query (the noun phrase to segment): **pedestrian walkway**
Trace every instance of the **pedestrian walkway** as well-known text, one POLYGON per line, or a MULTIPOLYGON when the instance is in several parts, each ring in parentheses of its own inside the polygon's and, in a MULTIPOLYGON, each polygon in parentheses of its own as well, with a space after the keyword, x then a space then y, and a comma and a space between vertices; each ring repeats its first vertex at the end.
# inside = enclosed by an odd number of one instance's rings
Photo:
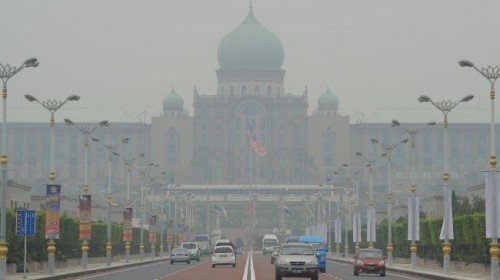
MULTIPOLYGON (((428 279, 432 279, 445 280, 449 279, 464 280, 485 280, 490 279, 490 272, 488 269, 484 269, 481 271, 476 271, 460 269, 451 270, 449 274, 444 274, 442 267, 419 266, 418 265, 416 269, 412 269, 411 263, 394 263, 393 265, 386 268, 388 273, 394 272, 399 273, 421 277, 428 279)), ((328 258, 335 261, 343 262, 352 263, 354 259, 344 258, 337 258, 332 256, 328 258)))

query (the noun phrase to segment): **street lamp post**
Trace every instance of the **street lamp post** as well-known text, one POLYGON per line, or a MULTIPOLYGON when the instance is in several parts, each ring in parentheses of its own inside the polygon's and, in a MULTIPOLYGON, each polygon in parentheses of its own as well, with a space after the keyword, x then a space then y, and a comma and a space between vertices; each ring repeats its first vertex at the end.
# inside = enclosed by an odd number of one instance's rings
POLYGON ((376 211, 373 205, 373 164, 379 159, 388 155, 388 152, 384 153, 377 157, 369 158, 365 156, 360 152, 356 152, 356 155, 363 158, 367 163, 366 167, 369 167, 369 180, 370 184, 369 189, 369 199, 367 213, 367 240, 369 243, 369 248, 373 248, 373 243, 376 242, 376 211))
POLYGON ((144 259, 144 224, 145 216, 144 195, 144 191, 145 189, 144 182, 147 172, 150 167, 155 166, 154 162, 148 164, 139 164, 135 166, 140 178, 141 182, 141 208, 140 206, 141 212, 141 221, 140 238, 140 242, 139 246, 140 250, 140 260, 143 261, 144 259))
POLYGON ((408 239, 411 240, 410 250, 411 254, 411 265, 413 270, 416 270, 416 265, 417 247, 416 243, 419 239, 419 207, 417 206, 419 199, 416 195, 416 191, 417 189, 415 181, 416 167, 415 147, 416 145, 416 135, 422 131, 425 127, 430 126, 434 126, 436 122, 421 123, 407 124, 403 124, 396 120, 392 120, 392 127, 398 127, 405 131, 409 136, 411 143, 411 173, 410 177, 411 183, 410 193, 408 207, 408 239))
MULTIPOLYGON (((109 122, 106 120, 101 122, 97 124, 91 123, 84 123, 76 124, 69 119, 64 119, 65 123, 69 126, 75 126, 84 136, 84 144, 83 142, 84 150, 84 177, 83 194, 87 195, 89 191, 87 177, 88 179, 88 140, 89 136, 96 128, 101 127, 109 126, 109 122)), ((88 252, 89 250, 87 237, 83 239, 82 250, 82 269, 88 269, 88 252)), ((83 221, 84 222, 90 223, 90 217, 88 217, 88 221, 83 221)), ((82 216, 79 218, 82 223, 82 216)), ((82 211, 86 211, 89 209, 85 209, 82 211)))
POLYGON ((408 138, 403 140, 395 143, 385 143, 381 142, 376 139, 371 139, 371 143, 380 145, 388 154, 387 157, 388 165, 387 170, 388 168, 388 174, 387 197, 387 201, 388 223, 388 232, 387 255, 388 253, 387 263, 390 267, 392 265, 393 257, 392 231, 392 198, 393 196, 391 186, 391 154, 394 149, 401 144, 404 144, 408 142, 408 138))
MULTIPOLYGON (((127 188, 126 201, 125 203, 127 207, 131 207, 130 194, 130 170, 134 163, 134 161, 145 156, 145 153, 140 153, 134 157, 122 157, 119 153, 113 152, 113 155, 117 156, 123 160, 126 166, 127 170, 127 188)), ((130 260, 130 248, 131 248, 129 239, 128 241, 127 239, 125 246, 126 258, 126 259, 127 264, 130 260)), ((124 224, 124 226, 124 232, 126 229, 124 224)), ((132 238, 132 236, 129 237, 132 238)))
MULTIPOLYGON (((54 155, 55 145, 55 125, 54 116, 56 111, 58 110, 68 102, 71 101, 78 101, 81 97, 77 95, 72 95, 68 96, 65 100, 61 101, 53 100, 40 101, 36 98, 28 94, 24 96, 28 101, 33 102, 37 102, 50 112, 51 117, 50 122, 50 138, 51 142, 50 153, 50 171, 49 176, 50 184, 54 184, 56 176, 55 175, 55 159, 54 155)), ((55 255, 56 249, 54 240, 54 236, 49 236, 49 241, 47 249, 48 253, 48 273, 53 275, 55 264, 55 255)))
POLYGON ((453 239, 453 221, 451 195, 451 190, 449 186, 448 159, 448 113, 460 103, 463 102, 467 102, 473 99, 473 95, 467 95, 457 102, 455 101, 445 100, 437 102, 434 101, 426 95, 421 95, 418 99, 419 102, 429 102, 440 111, 443 113, 444 117, 443 125, 444 129, 444 164, 443 181, 444 203, 444 213, 443 224, 440 239, 444 239, 443 249, 443 265, 444 273, 448 275, 450 268, 450 261, 451 245, 448 240, 453 239))
POLYGON ((106 262, 109 267, 111 264, 112 253, 111 230, 111 218, 112 196, 111 180, 112 174, 111 175, 112 168, 111 168, 113 152, 122 144, 125 144, 129 142, 129 138, 124 138, 119 141, 109 141, 103 142, 96 138, 92 138, 92 141, 98 143, 104 147, 108 152, 108 187, 106 196, 108 201, 107 218, 107 233, 106 256, 106 262))
POLYGON ((495 112, 494 108, 495 92, 495 82, 500 76, 500 66, 489 66, 485 68, 478 69, 472 62, 466 60, 459 61, 459 65, 463 67, 472 67, 490 82, 490 96, 491 110, 490 133, 490 158, 489 162, 490 164, 491 186, 487 189, 491 190, 486 197, 487 197, 486 205, 487 205, 486 209, 491 209, 490 214, 486 210, 487 220, 486 218, 487 238, 491 238, 490 250, 489 250, 491 261, 491 279, 494 280, 499 279, 499 259, 500 251, 498 243, 497 217, 498 213, 497 204, 498 202, 496 198, 497 196, 496 192, 497 180, 495 143, 495 112))
POLYGON ((6 120, 7 116, 6 112, 7 108, 6 104, 7 100, 7 84, 8 80, 25 68, 30 67, 37 67, 39 63, 36 58, 29 58, 23 62, 20 66, 16 67, 8 64, 4 65, 0 63, 0 78, 3 84, 2 98, 3 100, 3 110, 2 133, 2 149, 0 159, 2 173, 1 182, 1 201, 0 205, 1 209, 0 218, 0 280, 6 280, 6 263, 8 248, 6 240, 6 200, 7 178, 7 153, 6 120))
MULTIPOLYGON (((155 192, 155 186, 157 186, 154 182, 160 177, 165 175, 167 171, 164 171, 159 174, 150 178, 151 182, 152 199, 151 200, 151 212, 153 215, 156 214, 155 210, 155 206, 154 202, 156 197, 155 192)), ((156 254, 156 224, 153 228, 150 223, 150 238, 151 258, 154 259, 156 254), (151 236, 155 236, 152 239, 151 236)), ((161 237, 160 253, 164 252, 163 251, 163 242, 161 237)), ((158 216, 156 216, 156 223, 160 222, 158 216)))

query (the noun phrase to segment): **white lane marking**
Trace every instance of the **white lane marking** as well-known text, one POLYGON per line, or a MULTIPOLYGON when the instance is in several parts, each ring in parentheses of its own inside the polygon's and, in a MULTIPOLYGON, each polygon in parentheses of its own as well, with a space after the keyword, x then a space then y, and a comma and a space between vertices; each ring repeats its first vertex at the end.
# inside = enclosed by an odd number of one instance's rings
POLYGON ((251 252, 247 253, 247 258, 244 270, 244 272, 242 280, 247 280, 248 274, 248 268, 250 260, 251 253, 249 253, 251 252))
POLYGON ((251 280, 255 280, 255 274, 253 262, 253 253, 252 251, 250 256, 251 260, 251 280))

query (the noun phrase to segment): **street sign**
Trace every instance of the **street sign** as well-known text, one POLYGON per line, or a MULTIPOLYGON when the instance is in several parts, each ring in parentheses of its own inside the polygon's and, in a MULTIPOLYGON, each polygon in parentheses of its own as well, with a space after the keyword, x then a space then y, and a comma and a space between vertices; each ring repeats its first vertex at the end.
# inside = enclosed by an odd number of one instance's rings
POLYGON ((17 210, 16 213, 16 235, 19 236, 34 236, 35 234, 36 228, 35 221, 36 215, 36 211, 32 210, 17 210))

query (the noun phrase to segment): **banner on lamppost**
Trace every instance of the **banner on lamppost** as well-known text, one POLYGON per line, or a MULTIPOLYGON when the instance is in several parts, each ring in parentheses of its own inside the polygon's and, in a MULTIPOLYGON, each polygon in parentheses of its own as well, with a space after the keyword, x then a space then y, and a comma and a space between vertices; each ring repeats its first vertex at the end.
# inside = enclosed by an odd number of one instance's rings
POLYGON ((449 199, 448 203, 445 203, 444 207, 445 211, 444 210, 444 215, 446 215, 443 220, 443 222, 440 234, 440 240, 444 240, 447 239, 452 240, 454 239, 453 218, 452 208, 451 195, 451 188, 447 187, 447 193, 445 194, 449 199), (447 225, 447 234, 445 231, 445 225, 447 225))
POLYGON ((90 240, 91 238, 91 195, 82 195, 80 196, 79 197, 79 215, 80 219, 79 223, 79 240, 90 240))
POLYGON ((46 192, 46 212, 45 235, 47 239, 59 239, 60 217, 60 197, 61 185, 52 184, 48 184, 46 192))
POLYGON ((498 238, 500 231, 500 178, 500 173, 496 172, 496 180, 495 195, 493 195, 493 185, 492 179, 491 172, 485 172, 485 191, 486 225, 486 238, 498 238), (496 219, 496 230, 494 235, 493 229, 494 219, 496 219), (496 205, 496 214, 495 212, 492 205, 496 205))
POLYGON ((133 215, 132 208, 125 208, 123 214, 124 212, 124 224, 123 237, 123 241, 132 241, 132 219, 133 215))
POLYGON ((335 229, 335 243, 342 243, 342 228, 341 219, 336 217, 334 225, 335 229))
POLYGON ((362 242, 361 237, 361 214, 360 212, 356 212, 354 213, 353 214, 353 242, 362 242))
POLYGON ((367 211, 367 218, 368 216, 367 223, 367 242, 376 242, 376 212, 375 208, 368 208, 367 211))
POLYGON ((156 241, 156 233, 157 217, 156 215, 152 215, 151 217, 150 215, 149 233, 149 242, 151 243, 155 243, 156 241))
POLYGON ((408 204, 408 238, 409 241, 419 241, 419 207, 420 198, 417 196, 408 196, 407 200, 408 204))

